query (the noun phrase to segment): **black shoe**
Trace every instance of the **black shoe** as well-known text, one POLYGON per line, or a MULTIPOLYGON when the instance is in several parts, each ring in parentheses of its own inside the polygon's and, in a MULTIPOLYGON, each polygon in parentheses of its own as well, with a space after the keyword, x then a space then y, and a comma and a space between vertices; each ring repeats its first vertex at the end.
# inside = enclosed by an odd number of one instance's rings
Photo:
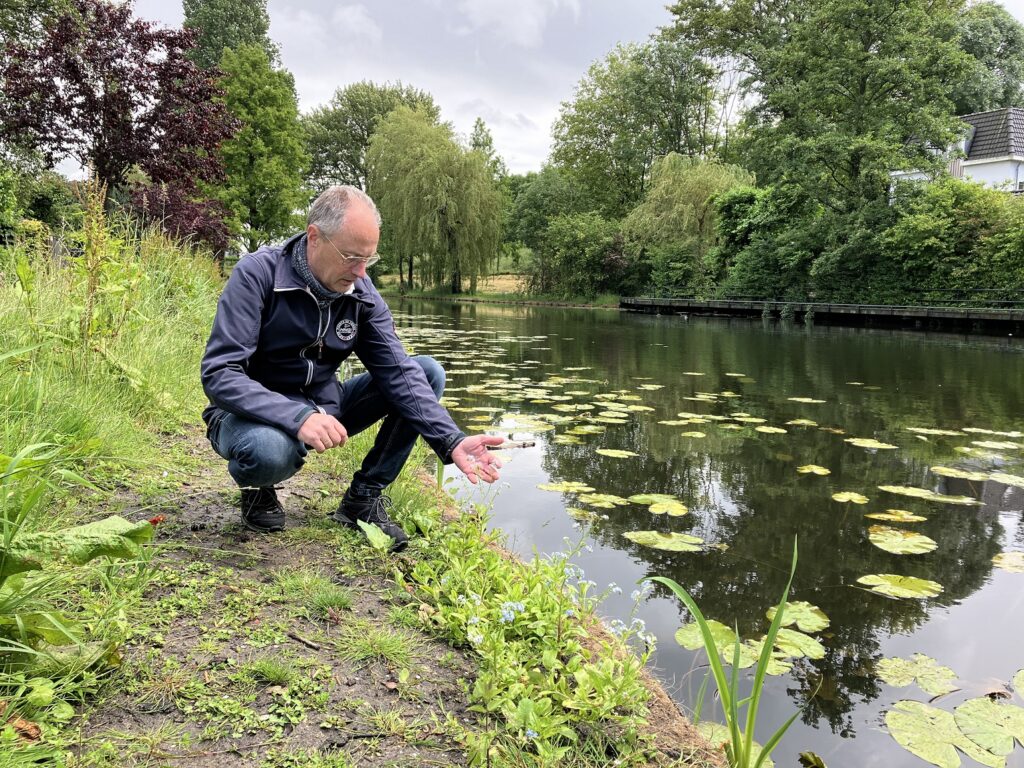
POLYGON ((399 552, 406 548, 409 539, 402 527, 390 519, 389 512, 393 507, 390 497, 383 495, 364 497, 353 496, 347 492, 336 512, 332 515, 332 519, 345 526, 360 530, 357 520, 375 525, 392 538, 393 542, 388 551, 399 552))
POLYGON ((241 519, 244 526, 251 530, 261 533, 268 533, 282 531, 285 527, 285 512, 277 497, 275 487, 263 488, 241 488, 241 519))

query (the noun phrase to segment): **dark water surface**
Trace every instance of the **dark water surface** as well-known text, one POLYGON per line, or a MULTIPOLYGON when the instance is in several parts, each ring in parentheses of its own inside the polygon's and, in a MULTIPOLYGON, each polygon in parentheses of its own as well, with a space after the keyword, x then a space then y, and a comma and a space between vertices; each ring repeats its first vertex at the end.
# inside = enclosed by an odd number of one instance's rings
MULTIPOLYGON (((762 741, 800 705, 805 709, 774 754, 779 766, 797 766, 797 753, 813 749, 832 768, 927 765, 897 745, 885 729, 883 714, 898 699, 931 700, 919 687, 893 688, 876 678, 874 666, 881 657, 925 653, 958 673, 960 690, 933 703, 945 710, 1007 682, 1024 664, 1024 575, 994 568, 993 555, 1024 549, 1024 489, 988 480, 981 482, 936 476, 932 465, 1024 475, 1024 449, 976 447, 975 441, 1024 443, 1024 437, 971 432, 955 436, 917 435, 906 427, 1024 431, 1024 342, 856 329, 787 327, 759 322, 648 317, 606 311, 415 302, 395 303, 396 322, 411 349, 437 356, 450 371, 448 398, 461 428, 536 439, 537 446, 512 453, 497 492, 458 485, 459 494, 493 504, 493 524, 509 534, 511 545, 526 557, 565 549, 564 537, 590 545, 576 560, 599 591, 616 582, 624 592, 608 596, 601 613, 628 622, 636 614, 659 639, 654 670, 684 707, 691 708, 703 676, 703 654, 680 648, 673 635, 689 616, 660 587, 635 610, 630 594, 644 576, 669 576, 689 590, 708 617, 739 627, 742 637, 760 637, 767 629, 766 609, 778 600, 787 578, 794 536, 799 536, 800 560, 792 597, 818 605, 832 622, 818 637, 827 649, 823 660, 796 659, 790 674, 769 678, 758 737, 762 741), (927 554, 894 555, 869 543, 866 513, 904 509, 928 517, 924 522, 889 525, 926 534, 939 545, 927 554), (620 497, 646 492, 675 494, 690 513, 673 518, 636 503, 607 509, 588 507, 576 495, 538 490, 538 483, 575 480, 620 497), (597 393, 639 396, 618 402, 653 408, 630 412, 624 424, 601 424, 605 432, 579 435, 580 444, 556 444, 555 439, 600 413, 600 407, 575 413, 554 406, 599 403, 597 393), (866 574, 906 574, 940 582, 944 591, 933 599, 892 599, 862 589, 855 581, 866 574), (623 535, 639 529, 695 534, 707 543, 702 552, 678 553, 638 546, 623 535), (879 490, 878 485, 906 485, 979 499, 983 506, 960 506, 899 496, 879 490), (661 425, 681 412, 725 416, 741 412, 787 432, 763 434, 750 422, 717 421, 679 426, 661 425), (896 450, 861 449, 843 441, 849 437, 872 438, 899 446, 896 450), (539 432, 524 418, 540 414, 573 420, 539 432), (832 501, 837 491, 854 491, 870 498, 866 505, 832 501), (589 509, 599 518, 581 526, 565 509, 589 509), (639 455, 624 459, 598 455, 596 448, 626 449, 639 455), (806 463, 828 467, 829 476, 796 473, 806 463), (812 419, 818 426, 786 425, 793 419, 812 419), (700 393, 719 393, 713 400, 691 400, 700 393), (790 397, 810 397, 825 403, 798 403, 790 397)), ((721 712, 709 701, 704 717, 721 721, 721 712)), ((1024 765, 1020 746, 1007 765, 1024 765)))

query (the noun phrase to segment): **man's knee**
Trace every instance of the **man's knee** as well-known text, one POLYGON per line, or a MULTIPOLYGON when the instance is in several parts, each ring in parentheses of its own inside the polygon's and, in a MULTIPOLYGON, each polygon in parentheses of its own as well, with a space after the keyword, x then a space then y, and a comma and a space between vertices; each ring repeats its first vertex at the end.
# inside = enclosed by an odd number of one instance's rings
POLYGON ((411 358, 420 365, 423 370, 429 384, 437 397, 441 397, 445 388, 446 378, 445 372, 442 366, 434 358, 424 355, 411 358))
POLYGON ((241 485, 265 487, 281 482, 296 473, 304 463, 305 452, 300 442, 295 438, 269 425, 262 425, 247 431, 232 448, 230 466, 233 476, 241 485))

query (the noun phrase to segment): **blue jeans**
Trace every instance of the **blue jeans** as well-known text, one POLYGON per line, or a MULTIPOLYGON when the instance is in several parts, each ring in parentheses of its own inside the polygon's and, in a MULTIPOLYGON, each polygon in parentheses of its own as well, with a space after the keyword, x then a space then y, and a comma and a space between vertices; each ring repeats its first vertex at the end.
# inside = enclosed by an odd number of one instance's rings
MULTIPOLYGON (((404 418, 400 417, 376 386, 370 374, 364 373, 341 383, 340 415, 335 413, 351 438, 383 419, 374 444, 351 482, 350 491, 357 495, 376 495, 396 479, 411 453, 418 434, 404 418)), ((297 438, 272 426, 227 413, 215 422, 208 436, 215 451, 227 461, 230 475, 241 487, 269 487, 290 478, 303 466, 308 450, 297 438)), ((440 364, 428 355, 411 358, 421 366, 435 395, 440 399, 445 385, 445 373, 440 364)))

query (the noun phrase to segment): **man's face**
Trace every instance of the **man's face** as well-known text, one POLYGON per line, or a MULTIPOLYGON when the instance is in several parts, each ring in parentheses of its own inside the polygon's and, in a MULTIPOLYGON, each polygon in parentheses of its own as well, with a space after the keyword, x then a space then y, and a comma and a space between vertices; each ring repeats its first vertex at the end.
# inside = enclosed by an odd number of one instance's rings
POLYGON ((376 253, 380 232, 373 212, 362 201, 354 200, 350 202, 342 227, 337 232, 326 235, 315 225, 307 226, 307 256, 310 267, 315 277, 328 289, 337 292, 346 292, 357 279, 366 276, 366 264, 358 260, 346 260, 344 256, 367 258, 376 253))

